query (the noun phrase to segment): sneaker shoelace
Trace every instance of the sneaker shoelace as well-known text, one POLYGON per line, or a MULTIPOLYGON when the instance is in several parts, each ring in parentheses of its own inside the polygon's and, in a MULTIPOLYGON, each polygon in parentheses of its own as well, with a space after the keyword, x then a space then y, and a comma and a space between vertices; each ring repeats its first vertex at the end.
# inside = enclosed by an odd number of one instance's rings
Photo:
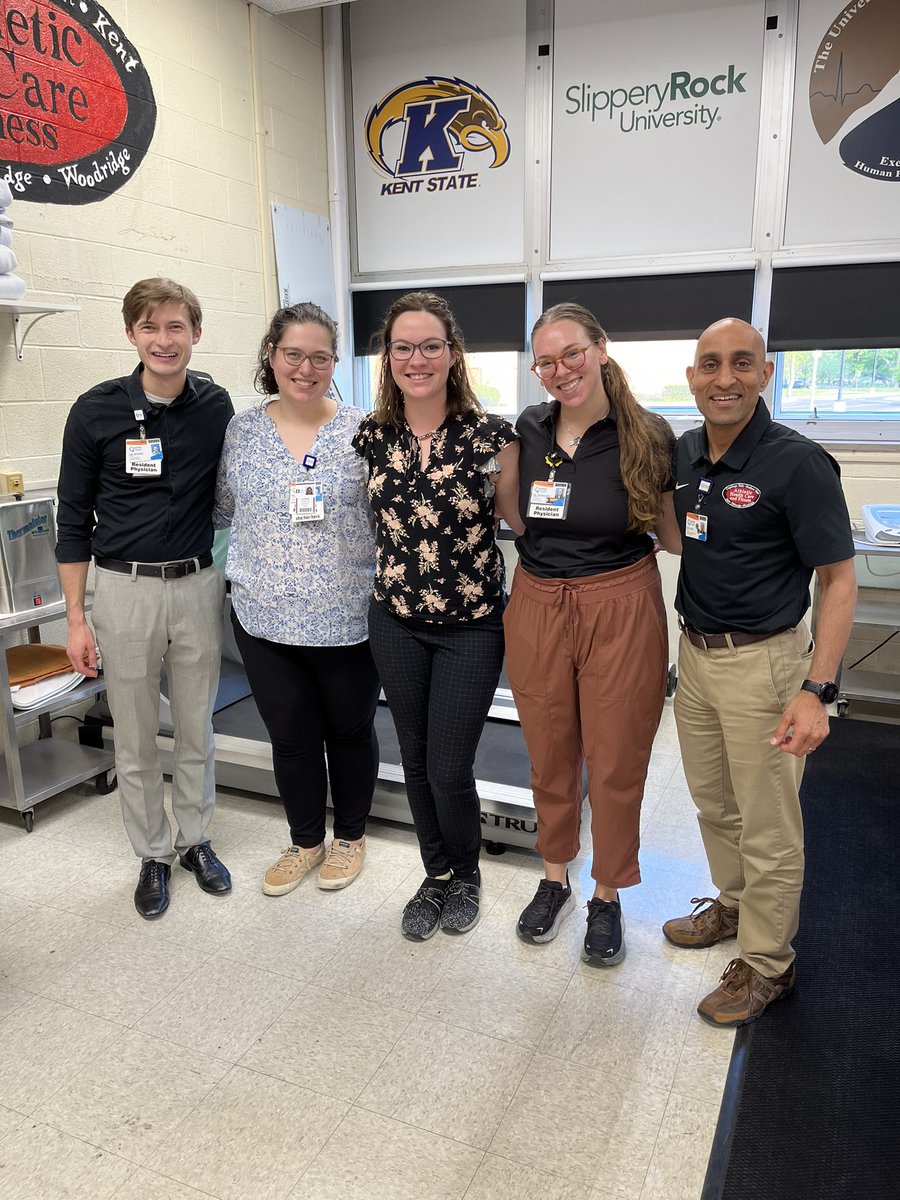
POLYGON ((590 900, 587 905, 588 913, 587 917, 588 939, 593 934, 608 940, 613 934, 618 917, 619 906, 617 902, 608 902, 596 897, 590 900))
POLYGON ((345 848, 336 843, 332 843, 325 858, 324 867, 335 867, 342 870, 349 868, 352 862, 354 847, 348 844, 345 848))
POLYGON ((533 918, 538 922, 545 922, 551 918, 558 901, 565 898, 567 887, 555 888, 549 880, 542 879, 538 886, 538 890, 528 907, 529 918, 533 918))
POLYGON ((731 961, 726 967, 721 979, 723 989, 730 994, 736 994, 749 983, 751 968, 744 960, 739 958, 731 961))

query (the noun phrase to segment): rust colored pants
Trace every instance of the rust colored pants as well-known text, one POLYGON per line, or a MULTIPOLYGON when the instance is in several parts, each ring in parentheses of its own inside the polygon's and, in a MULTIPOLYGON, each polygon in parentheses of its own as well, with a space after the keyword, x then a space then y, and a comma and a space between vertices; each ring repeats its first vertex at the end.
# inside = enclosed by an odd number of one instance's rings
POLYGON ((597 884, 614 889, 641 882, 638 861, 640 808, 652 744, 661 715, 667 680, 667 632, 659 573, 653 554, 632 567, 578 579, 540 579, 517 567, 505 618, 507 670, 531 761, 531 779, 538 822, 537 848, 545 861, 557 864, 572 862, 580 849, 583 763, 587 764, 592 820, 593 861, 591 874, 597 884))

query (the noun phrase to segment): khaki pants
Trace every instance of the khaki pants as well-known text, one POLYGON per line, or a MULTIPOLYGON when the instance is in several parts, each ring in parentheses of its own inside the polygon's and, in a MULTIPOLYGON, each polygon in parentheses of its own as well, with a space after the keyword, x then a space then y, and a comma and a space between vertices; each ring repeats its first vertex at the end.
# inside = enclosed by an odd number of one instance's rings
POLYGON ((685 775, 693 798, 713 880, 723 904, 740 909, 738 940, 743 959, 762 974, 771 978, 784 972, 795 957, 791 941, 798 927, 804 860, 799 789, 805 761, 768 744, 789 699, 798 691, 812 659, 809 630, 803 622, 797 628, 749 646, 708 650, 698 649, 682 634, 679 649, 679 678, 674 707, 685 775))
POLYGON ((117 779, 125 828, 137 856, 172 864, 177 853, 205 841, 215 802, 214 749, 211 716, 219 679, 223 618, 224 578, 213 566, 191 575, 171 580, 122 574, 97 567, 92 617, 114 724, 117 779), (172 833, 164 808, 163 776, 156 743, 159 721, 160 673, 165 661, 174 729, 174 761, 171 804, 178 827, 173 849, 172 833))
POLYGON ((582 799, 582 771, 586 761, 592 814, 593 879, 611 889, 640 883, 638 859, 640 809, 652 745, 664 703, 667 674, 667 634, 659 574, 654 555, 631 567, 580 579, 539 579, 517 567, 505 617, 507 670, 531 761, 531 779, 538 822, 537 848, 547 863, 570 863, 579 852, 582 799))

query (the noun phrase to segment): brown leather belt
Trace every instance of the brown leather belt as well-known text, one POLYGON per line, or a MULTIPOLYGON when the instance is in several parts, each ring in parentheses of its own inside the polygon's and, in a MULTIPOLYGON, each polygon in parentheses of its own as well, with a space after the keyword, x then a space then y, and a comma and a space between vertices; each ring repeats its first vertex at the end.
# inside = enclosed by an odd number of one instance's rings
POLYGON ((186 577, 212 565, 211 553, 195 558, 156 564, 144 563, 135 563, 102 558, 96 559, 96 565, 100 568, 126 574, 159 578, 166 580, 186 577))
POLYGON ((772 631, 759 633, 735 632, 727 634, 720 634, 705 633, 678 622, 681 630, 692 644, 700 650, 728 648, 729 644, 735 647, 745 646, 766 640, 786 632, 790 627, 783 627, 772 631))

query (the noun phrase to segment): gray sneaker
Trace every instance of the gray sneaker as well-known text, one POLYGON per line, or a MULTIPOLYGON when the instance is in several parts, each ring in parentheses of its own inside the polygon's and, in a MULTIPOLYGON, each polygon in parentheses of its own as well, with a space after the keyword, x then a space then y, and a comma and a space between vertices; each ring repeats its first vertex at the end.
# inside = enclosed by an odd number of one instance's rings
POLYGON ((401 928, 404 937, 414 941, 424 941, 433 936, 441 922, 450 881, 426 877, 419 889, 405 907, 403 914, 401 928))
POLYGON ((444 932, 452 934, 460 934, 471 930, 478 922, 480 915, 480 888, 481 882, 480 871, 476 871, 471 877, 453 877, 449 883, 444 906, 440 921, 441 927, 444 932))

